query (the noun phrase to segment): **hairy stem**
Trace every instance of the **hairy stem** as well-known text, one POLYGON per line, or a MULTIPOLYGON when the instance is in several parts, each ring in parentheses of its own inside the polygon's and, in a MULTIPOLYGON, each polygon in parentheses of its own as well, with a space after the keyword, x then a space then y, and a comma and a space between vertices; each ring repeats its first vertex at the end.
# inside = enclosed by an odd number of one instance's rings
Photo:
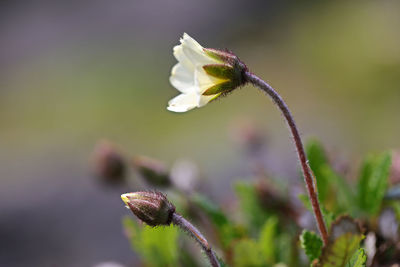
POLYGON ((328 242, 328 236, 326 226, 322 214, 319 203, 316 189, 317 185, 313 182, 314 177, 313 173, 309 165, 301 138, 293 117, 289 109, 284 101, 278 93, 268 84, 266 82, 250 72, 245 72, 244 76, 246 80, 254 85, 260 89, 269 96, 278 107, 281 111, 288 125, 292 135, 304 177, 306 186, 308 193, 312 206, 317 223, 318 228, 323 240, 325 246, 328 242))
POLYGON ((208 258, 212 267, 220 267, 220 265, 216 257, 216 256, 208 242, 205 238, 200 232, 199 230, 183 217, 180 215, 176 213, 174 213, 172 219, 172 223, 188 233, 193 238, 198 242, 204 251, 208 258))

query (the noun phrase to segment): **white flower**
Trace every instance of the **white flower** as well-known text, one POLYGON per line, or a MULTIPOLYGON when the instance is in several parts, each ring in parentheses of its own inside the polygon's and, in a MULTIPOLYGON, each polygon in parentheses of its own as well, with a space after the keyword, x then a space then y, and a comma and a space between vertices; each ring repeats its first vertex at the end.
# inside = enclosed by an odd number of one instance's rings
POLYGON ((219 96, 224 92, 229 91, 240 85, 241 81, 237 74, 240 74, 240 70, 243 69, 243 65, 239 65, 239 61, 236 56, 230 53, 213 49, 208 49, 204 48, 196 41, 187 34, 185 32, 180 40, 181 44, 174 47, 173 51, 174 55, 178 62, 172 69, 170 79, 171 84, 182 93, 169 101, 167 109, 176 112, 185 112, 196 107, 201 107, 219 96))

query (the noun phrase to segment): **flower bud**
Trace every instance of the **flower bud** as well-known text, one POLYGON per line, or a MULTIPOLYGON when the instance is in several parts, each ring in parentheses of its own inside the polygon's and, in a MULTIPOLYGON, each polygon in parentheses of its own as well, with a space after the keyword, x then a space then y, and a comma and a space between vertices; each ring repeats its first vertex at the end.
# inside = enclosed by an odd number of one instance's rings
POLYGON ((100 141, 96 146, 94 150, 93 155, 94 170, 96 175, 101 178, 103 182, 110 184, 117 184, 125 182, 126 171, 126 167, 124 158, 114 145, 107 141, 100 141))
POLYGON ((138 173, 149 185, 165 187, 170 185, 171 183, 170 177, 168 171, 166 167, 162 162, 152 158, 141 156, 136 156, 133 160, 133 167, 138 173))
POLYGON ((171 225, 172 217, 175 212, 175 206, 167 200, 164 194, 160 192, 147 192, 143 191, 143 192, 128 193, 121 195, 121 198, 130 210, 142 221, 150 226, 171 225))

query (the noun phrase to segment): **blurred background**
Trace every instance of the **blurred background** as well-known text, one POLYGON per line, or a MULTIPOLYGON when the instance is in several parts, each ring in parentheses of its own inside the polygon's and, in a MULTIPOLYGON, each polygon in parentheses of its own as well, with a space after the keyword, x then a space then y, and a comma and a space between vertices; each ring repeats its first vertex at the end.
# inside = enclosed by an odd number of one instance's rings
POLYGON ((168 82, 171 67, 176 63, 171 48, 177 44, 183 32, 187 32, 205 47, 230 48, 257 74, 271 83, 286 100, 293 113, 304 138, 316 137, 336 156, 357 164, 366 152, 400 148, 400 3, 396 1, 238 1, 226 0, 180 1, 176 0, 156 1, 92 1, 6 1, 0 3, 0 266, 93 266, 106 260, 133 266, 137 260, 122 230, 121 217, 128 213, 119 197, 125 188, 106 188, 96 181, 90 162, 92 151, 98 140, 105 138, 116 144, 128 155, 145 155, 157 158, 171 164, 178 159, 188 159, 197 163, 204 179, 203 190, 211 199, 228 202, 232 196, 231 181, 248 177, 249 168, 232 136, 243 125, 252 124, 265 133, 268 140, 266 165, 277 176, 298 178, 296 157, 285 125, 278 111, 264 95, 249 85, 203 108, 177 115, 166 110, 167 101, 179 93, 168 82))

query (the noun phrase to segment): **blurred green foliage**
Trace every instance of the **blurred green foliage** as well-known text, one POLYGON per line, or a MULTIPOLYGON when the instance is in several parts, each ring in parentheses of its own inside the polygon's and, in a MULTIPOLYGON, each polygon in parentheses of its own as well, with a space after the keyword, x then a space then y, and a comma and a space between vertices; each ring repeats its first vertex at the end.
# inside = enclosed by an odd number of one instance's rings
POLYGON ((169 266, 177 266, 178 258, 180 255, 178 248, 178 230, 175 226, 161 227, 140 226, 134 219, 126 217, 123 221, 124 227, 129 237, 132 248, 139 253, 146 265, 154 267, 169 266))
POLYGON ((350 260, 346 265, 346 267, 365 267, 366 265, 367 257, 363 248, 360 248, 355 252, 350 260))
POLYGON ((234 189, 239 199, 240 207, 244 215, 245 219, 249 225, 249 230, 259 229, 264 223, 268 217, 267 212, 262 207, 258 198, 255 187, 252 184, 240 181, 239 181, 234 184, 234 189))
MULTIPOLYGON (((303 228, 299 222, 300 214, 311 210, 309 199, 304 195, 298 196, 304 206, 302 210, 282 206, 277 209, 275 205, 276 196, 271 194, 272 187, 262 187, 263 183, 255 183, 236 181, 234 188, 240 209, 236 209, 234 214, 223 209, 208 197, 199 193, 185 194, 176 189, 178 196, 187 201, 188 205, 179 207, 183 209, 192 208, 181 211, 188 216, 193 216, 194 224, 201 224, 214 242, 214 247, 223 260, 225 266, 306 266, 307 264, 300 254, 305 253, 312 266, 326 267, 355 266, 366 266, 366 257, 362 242, 364 236, 359 224, 371 226, 376 224, 383 209, 387 207, 393 207, 393 201, 386 201, 384 197, 388 189, 389 169, 391 165, 391 153, 387 152, 367 156, 362 165, 358 180, 354 182, 349 181, 332 167, 327 153, 319 141, 312 140, 306 145, 310 165, 314 172, 318 183, 321 182, 319 193, 321 208, 330 233, 329 243, 324 247, 320 237, 312 231, 303 228), (271 197, 269 202, 265 202, 265 196, 271 197), (361 221, 354 221, 349 215, 361 221)), ((182 255, 195 264, 200 264, 195 256, 189 256, 194 252, 182 246, 178 240, 176 229, 172 227, 152 229, 147 227, 141 227, 125 218, 124 223, 131 233, 130 238, 134 249, 140 254, 143 261, 150 266, 160 264, 182 266, 182 255), (173 242, 174 245, 164 246, 173 242)), ((288 203, 289 207, 295 203, 282 201, 288 197, 281 195, 281 203, 288 203)), ((379 229, 372 227, 369 231, 379 234, 379 229)), ((275 194, 282 193, 274 191, 275 194)))
POLYGON ((391 154, 389 152, 379 155, 371 155, 366 158, 362 166, 358 186, 358 201, 360 209, 372 215, 376 215, 379 210, 382 201, 387 189, 388 185, 388 181, 389 173, 391 165, 391 154))

